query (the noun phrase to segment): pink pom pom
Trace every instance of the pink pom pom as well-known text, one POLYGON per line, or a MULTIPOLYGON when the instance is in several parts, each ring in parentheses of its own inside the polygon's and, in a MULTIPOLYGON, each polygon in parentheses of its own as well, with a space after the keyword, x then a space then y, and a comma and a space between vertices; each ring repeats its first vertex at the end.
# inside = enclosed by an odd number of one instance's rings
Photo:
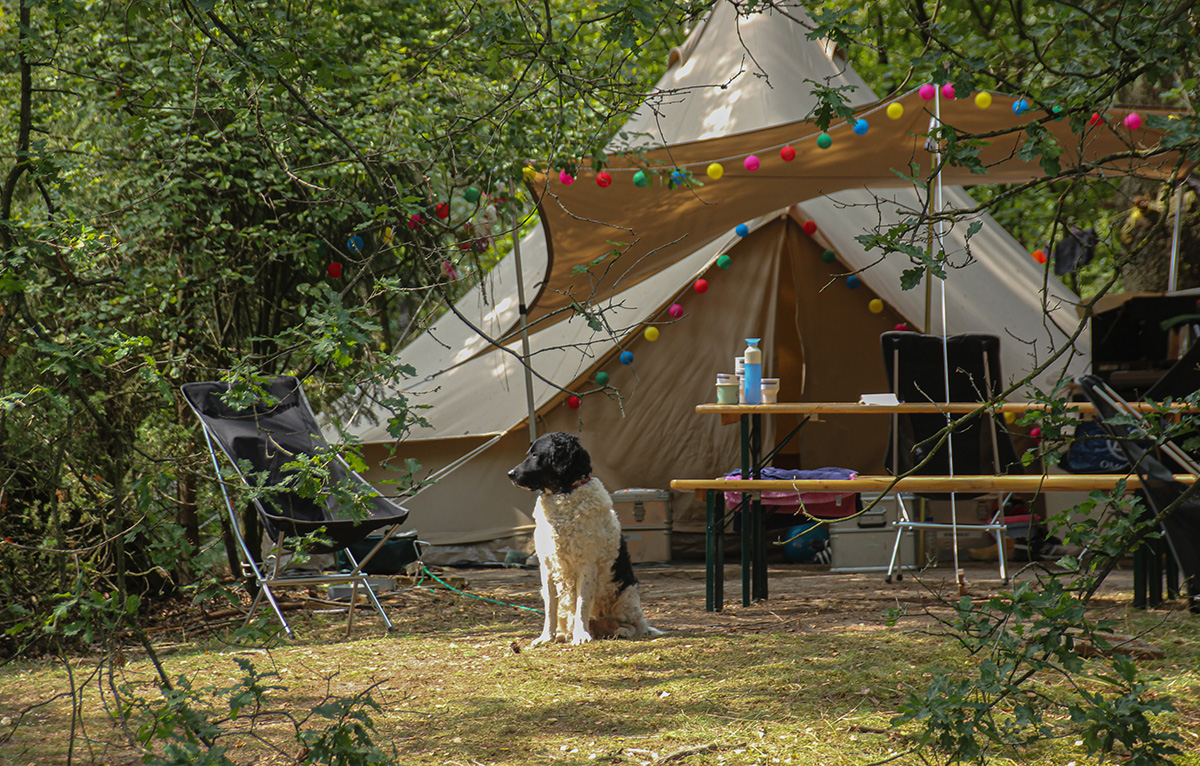
POLYGON ((747 171, 754 172, 758 170, 760 166, 760 161, 758 157, 754 155, 748 155, 744 161, 744 165, 747 171))
POLYGON ((925 84, 919 90, 919 94, 922 99, 926 101, 933 100, 936 94, 936 87, 932 84, 925 84))
POLYGON ((677 319, 683 316, 684 312, 683 307, 679 304, 674 304, 669 307, 668 312, 670 317, 677 319))
POLYGON ((1142 126, 1142 119, 1138 113, 1129 113, 1124 119, 1124 126, 1131 131, 1140 129, 1142 126))
POLYGON ((569 185, 574 183, 574 177, 569 173, 565 170, 561 170, 559 176, 560 182, 565 185, 569 185))
POLYGON ((948 100, 952 100, 956 97, 955 89, 952 83, 947 83, 942 86, 941 91, 942 97, 948 100))
POLYGON ((894 331, 903 332, 909 331, 909 327, 906 323, 902 322, 895 325, 893 329, 894 331))

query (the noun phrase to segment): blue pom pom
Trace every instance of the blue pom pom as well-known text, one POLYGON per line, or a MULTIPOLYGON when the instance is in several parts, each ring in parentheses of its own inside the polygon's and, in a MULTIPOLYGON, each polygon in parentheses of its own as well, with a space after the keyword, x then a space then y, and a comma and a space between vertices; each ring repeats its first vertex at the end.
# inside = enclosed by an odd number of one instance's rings
POLYGON ((1028 102, 1023 99, 1017 99, 1012 106, 1012 110, 1014 114, 1019 115, 1028 110, 1029 106, 1028 102))
POLYGON ((347 247, 352 251, 356 253, 360 253, 363 251, 364 241, 359 235, 353 235, 347 239, 347 247))
POLYGON ((739 224, 735 229, 736 234, 741 237, 746 237, 749 233, 749 227, 745 224, 739 224))
POLYGON ((846 280, 846 286, 851 289, 857 289, 861 284, 861 280, 859 276, 851 274, 846 280))
POLYGON ((854 133, 861 136, 866 134, 869 129, 869 123, 864 119, 859 118, 854 124, 852 129, 854 133))
POLYGON ((628 350, 624 350, 626 351, 622 351, 619 357, 621 363, 625 365, 629 365, 633 363, 634 359, 634 353, 628 350))

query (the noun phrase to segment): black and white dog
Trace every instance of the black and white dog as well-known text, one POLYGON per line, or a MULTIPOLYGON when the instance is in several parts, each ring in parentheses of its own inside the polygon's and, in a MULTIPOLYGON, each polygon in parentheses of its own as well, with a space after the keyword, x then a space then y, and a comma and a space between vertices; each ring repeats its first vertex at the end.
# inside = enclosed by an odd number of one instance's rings
POLYGON ((540 564, 545 621, 542 633, 532 645, 562 640, 575 645, 591 641, 594 633, 611 633, 621 637, 656 636, 663 634, 648 624, 642 611, 637 582, 611 498, 600 481, 591 476, 591 458, 574 435, 558 432, 540 436, 531 446, 524 461, 507 473, 515 485, 539 493, 535 509, 535 548, 540 564))

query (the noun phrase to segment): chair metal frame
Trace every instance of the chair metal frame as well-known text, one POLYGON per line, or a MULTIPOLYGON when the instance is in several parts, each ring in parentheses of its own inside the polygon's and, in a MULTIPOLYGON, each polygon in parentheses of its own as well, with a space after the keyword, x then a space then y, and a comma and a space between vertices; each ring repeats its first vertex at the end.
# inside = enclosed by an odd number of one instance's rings
MULTIPOLYGON (((281 532, 271 535, 272 521, 280 519, 269 511, 258 497, 250 499, 273 545, 261 563, 247 542, 217 455, 218 447, 246 487, 256 485, 242 470, 231 447, 214 433, 206 419, 211 416, 200 411, 188 393, 191 386, 225 385, 219 382, 184 384, 185 400, 197 415, 217 478, 240 557, 243 577, 254 582, 255 593, 243 626, 249 623, 265 598, 290 639, 295 635, 276 597, 275 588, 315 585, 351 585, 347 624, 347 636, 353 628, 359 588, 364 590, 371 605, 379 615, 387 631, 394 631, 394 626, 369 583, 366 568, 374 557, 393 539, 409 538, 419 561, 421 544, 415 531, 397 533, 409 513, 407 509, 388 500, 397 513, 386 522, 377 521, 363 525, 362 535, 348 544, 331 549, 345 555, 350 563, 350 571, 328 572, 305 572, 287 569, 294 558, 285 544, 288 537, 281 532), (363 539, 378 540, 365 556, 355 557, 348 546, 363 539), (378 528, 385 531, 377 538, 367 536, 378 528)), ((294 387, 304 418, 312 424, 314 441, 325 444, 316 428, 316 420, 302 387, 296 378, 281 377, 273 379, 294 387)), ((333 453, 332 459, 336 461, 349 480, 370 487, 369 483, 339 456, 333 453)), ((329 524, 345 524, 346 520, 332 519, 329 524)), ((271 431, 263 431, 269 438, 271 431)))
MULTIPOLYGON (((899 518, 893 523, 896 531, 891 558, 884 581, 891 583, 894 576, 898 581, 903 579, 903 567, 899 566, 901 546, 905 532, 920 530, 931 531, 949 529, 956 531, 965 530, 990 534, 996 540, 999 571, 1002 582, 1007 584, 1009 580, 1005 544, 1007 526, 1004 519, 1004 508, 1011 493, 1006 493, 1001 497, 995 513, 987 523, 951 523, 914 520, 906 504, 902 493, 895 493, 899 518)), ((892 414, 891 434, 892 474, 900 476, 900 414, 892 414)), ((989 426, 993 472, 998 474, 1002 473, 998 424, 992 415, 985 418, 989 426)), ((900 348, 892 348, 892 367, 893 393, 900 398, 900 348)), ((984 378, 984 389, 990 396, 995 382, 987 353, 985 349, 981 355, 984 378)), ((954 463, 952 441, 945 446, 950 453, 947 459, 952 476, 954 463)), ((974 333, 965 333, 954 337, 997 337, 974 333)), ((947 372, 954 359, 944 359, 947 372)), ((946 425, 952 424, 952 416, 946 412, 946 425)), ((949 339, 941 338, 943 344, 949 339)), ((916 568, 924 566, 922 561, 916 568)))

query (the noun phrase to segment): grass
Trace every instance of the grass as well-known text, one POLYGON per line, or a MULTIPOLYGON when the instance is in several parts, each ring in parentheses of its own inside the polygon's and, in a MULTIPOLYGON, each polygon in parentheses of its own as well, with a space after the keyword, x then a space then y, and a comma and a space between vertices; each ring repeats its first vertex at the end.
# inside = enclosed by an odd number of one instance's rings
MULTIPOLYGON (((540 625, 537 615, 452 594, 417 589, 393 600, 390 610, 401 631, 381 638, 377 620, 365 616, 348 639, 338 617, 304 614, 295 621, 299 639, 257 648, 218 641, 163 643, 165 669, 172 678, 187 677, 194 687, 231 687, 242 675, 235 659, 248 660, 276 686, 265 709, 230 722, 221 740, 235 764, 296 764, 301 753, 291 720, 304 718, 325 698, 369 693, 377 703, 374 740, 403 764, 746 764, 867 764, 900 755, 896 763, 921 763, 923 754, 909 754, 914 728, 891 729, 889 723, 907 693, 923 689, 937 674, 969 671, 974 661, 923 618, 908 618, 887 629, 874 603, 847 621, 848 604, 827 598, 816 612, 789 597, 708 618, 694 602, 677 608, 671 633, 656 640, 600 641, 580 647, 527 648, 540 625)), ((154 668, 147 657, 127 647, 124 664, 110 669, 96 657, 78 657, 67 667, 60 661, 9 663, 0 674, 0 764, 66 763, 72 728, 71 677, 81 701, 73 745, 74 763, 123 765, 142 762, 115 721, 112 689, 124 683, 146 699, 158 699, 154 668)), ((1174 701, 1176 712, 1158 717, 1156 725, 1179 734, 1188 753, 1200 752, 1200 620, 1183 612, 1135 612, 1117 601, 1107 606, 1126 632, 1139 634, 1166 651, 1165 659, 1140 662, 1143 668, 1162 679, 1158 687, 1174 701)), ((995 753, 988 764, 1088 764, 1082 748, 1069 736, 1017 752, 995 753)), ((533 595, 500 591, 492 595, 534 606, 533 595)), ((1200 765, 1200 755, 1179 757, 1179 764, 1200 765)), ((307 727, 327 726, 325 720, 312 718, 307 727)))

